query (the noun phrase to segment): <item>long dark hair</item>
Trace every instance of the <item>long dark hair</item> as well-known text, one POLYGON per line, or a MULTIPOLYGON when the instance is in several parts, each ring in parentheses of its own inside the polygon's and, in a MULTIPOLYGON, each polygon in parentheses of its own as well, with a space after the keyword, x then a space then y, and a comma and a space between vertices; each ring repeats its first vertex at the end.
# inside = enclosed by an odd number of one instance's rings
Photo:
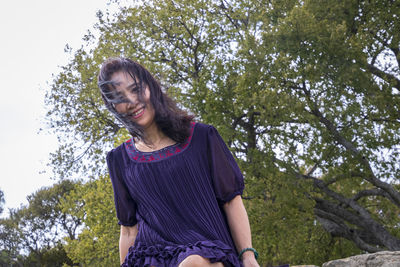
POLYGON ((139 89, 138 94, 139 101, 142 101, 143 94, 146 84, 149 88, 150 92, 150 100, 155 111, 155 123, 163 133, 173 140, 180 143, 184 142, 186 138, 190 135, 190 129, 194 116, 190 115, 185 111, 177 107, 176 103, 162 91, 159 82, 152 76, 148 70, 138 63, 126 58, 108 58, 102 65, 98 77, 98 84, 104 102, 107 108, 119 121, 123 123, 133 137, 138 138, 146 142, 143 130, 140 126, 135 123, 125 114, 118 113, 113 104, 115 101, 113 94, 115 90, 115 85, 111 78, 114 73, 122 71, 131 76, 139 89))

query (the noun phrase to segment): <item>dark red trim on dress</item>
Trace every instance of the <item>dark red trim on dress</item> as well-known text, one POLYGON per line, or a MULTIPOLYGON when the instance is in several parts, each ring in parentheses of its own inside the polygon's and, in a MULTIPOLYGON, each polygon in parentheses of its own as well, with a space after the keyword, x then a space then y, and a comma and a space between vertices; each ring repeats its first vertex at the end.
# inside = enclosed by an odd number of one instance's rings
POLYGON ((124 143, 126 150, 132 160, 139 162, 146 162, 159 161, 175 155, 185 150, 189 145, 193 135, 194 130, 195 122, 191 122, 191 131, 189 137, 182 143, 177 143, 173 145, 166 147, 156 151, 150 152, 143 152, 138 150, 135 146, 132 138, 124 143))

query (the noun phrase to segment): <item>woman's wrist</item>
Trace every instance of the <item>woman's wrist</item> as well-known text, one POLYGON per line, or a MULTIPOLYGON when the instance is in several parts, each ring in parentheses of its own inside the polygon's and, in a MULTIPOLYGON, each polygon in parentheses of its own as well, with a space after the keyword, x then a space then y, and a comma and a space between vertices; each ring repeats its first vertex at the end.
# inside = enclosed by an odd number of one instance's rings
POLYGON ((255 249, 250 247, 251 248, 244 248, 239 254, 239 259, 242 260, 246 258, 253 258, 257 259, 258 257, 258 253, 255 249))
POLYGON ((247 251, 243 253, 241 258, 242 260, 250 258, 255 258, 255 254, 251 251, 247 251))

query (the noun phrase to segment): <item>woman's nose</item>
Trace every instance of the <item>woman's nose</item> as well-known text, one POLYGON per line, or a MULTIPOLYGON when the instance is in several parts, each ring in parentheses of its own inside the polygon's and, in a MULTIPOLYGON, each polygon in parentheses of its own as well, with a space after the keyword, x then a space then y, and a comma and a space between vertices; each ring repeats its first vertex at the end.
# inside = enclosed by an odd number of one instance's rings
POLYGON ((136 104, 137 104, 138 98, 137 94, 136 93, 128 92, 126 95, 126 97, 129 101, 129 103, 136 104))
POLYGON ((129 103, 128 101, 126 107, 127 111, 128 111, 135 108, 136 107, 138 103, 137 104, 137 100, 135 100, 129 99, 129 103))

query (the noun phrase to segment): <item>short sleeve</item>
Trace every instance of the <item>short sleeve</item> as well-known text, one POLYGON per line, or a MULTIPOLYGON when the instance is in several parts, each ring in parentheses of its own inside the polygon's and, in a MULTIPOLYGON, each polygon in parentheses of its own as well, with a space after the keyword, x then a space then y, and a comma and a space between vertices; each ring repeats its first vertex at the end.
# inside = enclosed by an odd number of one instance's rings
POLYGON ((137 224, 136 216, 136 212, 137 206, 135 202, 132 198, 123 179, 121 164, 122 164, 122 159, 118 159, 114 149, 107 154, 107 162, 109 173, 112 183, 114 194, 114 199, 117 216, 119 225, 129 226, 133 226, 137 224))
POLYGON ((222 204, 231 201, 235 196, 243 194, 244 186, 243 176, 234 158, 222 138, 214 127, 210 126, 208 130, 208 150, 210 154, 209 156, 211 168, 211 172, 215 194, 219 203, 222 204))

